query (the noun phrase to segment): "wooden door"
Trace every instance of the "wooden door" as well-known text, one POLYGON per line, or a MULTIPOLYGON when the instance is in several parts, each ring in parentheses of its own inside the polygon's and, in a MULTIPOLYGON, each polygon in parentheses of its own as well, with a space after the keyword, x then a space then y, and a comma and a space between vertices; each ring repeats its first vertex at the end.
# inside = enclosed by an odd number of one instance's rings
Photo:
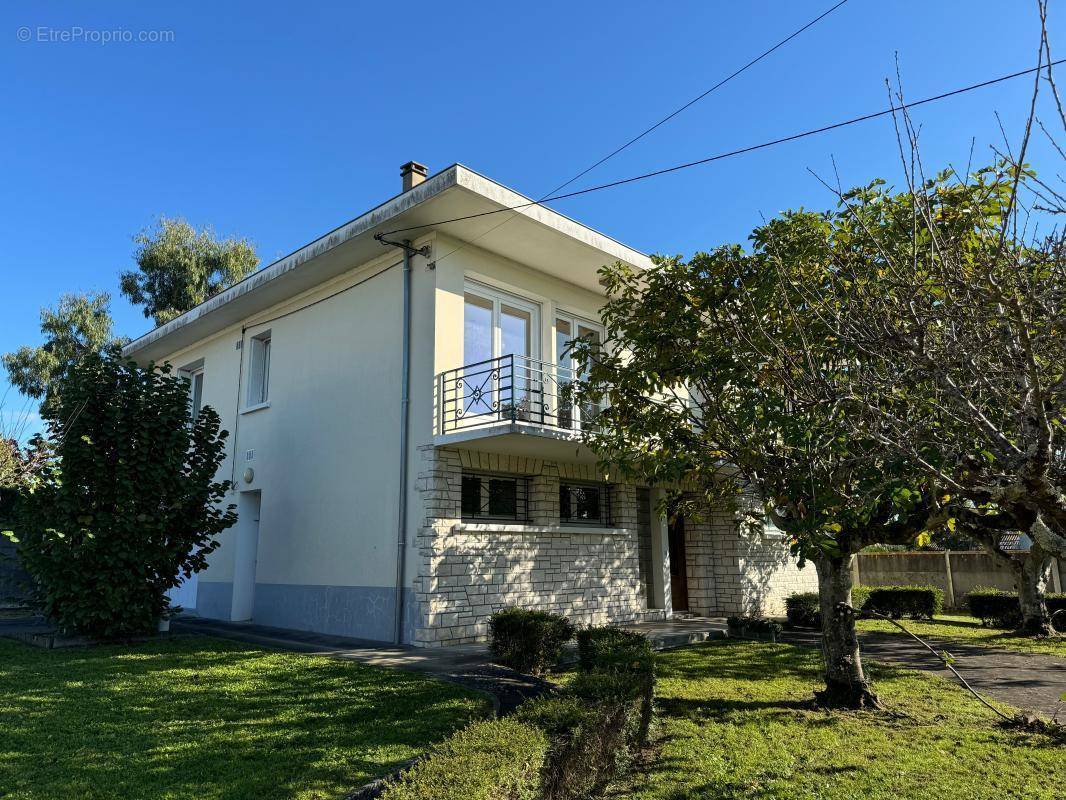
POLYGON ((685 544, 684 519, 680 515, 670 521, 668 529, 672 605, 673 611, 689 611, 689 606, 685 544))

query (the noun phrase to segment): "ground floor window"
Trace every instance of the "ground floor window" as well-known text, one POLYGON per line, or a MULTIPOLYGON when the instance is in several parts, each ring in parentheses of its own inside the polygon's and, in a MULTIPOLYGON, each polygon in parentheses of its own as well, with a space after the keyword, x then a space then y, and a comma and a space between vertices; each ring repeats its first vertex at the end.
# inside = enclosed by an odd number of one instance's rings
POLYGON ((464 521, 499 521, 522 522, 528 521, 528 478, 519 476, 509 476, 475 472, 463 472, 462 477, 461 500, 461 516, 464 521))
POLYGON ((605 484, 560 483, 560 521, 569 524, 584 524, 604 526, 610 525, 610 487, 605 484))

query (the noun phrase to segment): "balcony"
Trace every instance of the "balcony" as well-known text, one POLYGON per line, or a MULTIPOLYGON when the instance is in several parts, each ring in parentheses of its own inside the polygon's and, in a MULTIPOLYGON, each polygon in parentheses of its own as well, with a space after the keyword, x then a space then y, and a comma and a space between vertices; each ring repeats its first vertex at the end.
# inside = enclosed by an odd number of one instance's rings
POLYGON ((573 369, 519 355, 511 354, 446 371, 438 376, 438 422, 434 443, 518 455, 586 461, 595 461, 590 451, 581 444, 581 432, 594 422, 596 407, 572 402, 570 394, 575 375, 573 369))

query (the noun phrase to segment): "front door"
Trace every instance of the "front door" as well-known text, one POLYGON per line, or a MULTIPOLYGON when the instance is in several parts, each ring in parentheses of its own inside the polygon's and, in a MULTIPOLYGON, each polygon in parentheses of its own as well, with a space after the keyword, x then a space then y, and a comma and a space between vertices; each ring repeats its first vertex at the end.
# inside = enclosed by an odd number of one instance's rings
POLYGON ((673 611, 689 611, 689 606, 685 544, 684 517, 676 516, 669 523, 668 530, 672 605, 673 611))

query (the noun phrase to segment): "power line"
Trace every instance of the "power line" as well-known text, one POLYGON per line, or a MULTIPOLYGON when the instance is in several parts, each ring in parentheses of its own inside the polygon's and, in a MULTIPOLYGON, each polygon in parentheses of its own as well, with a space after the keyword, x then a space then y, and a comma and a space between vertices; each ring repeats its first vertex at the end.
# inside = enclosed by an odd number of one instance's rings
POLYGON ((953 90, 912 102, 905 102, 893 107, 784 137, 661 169, 563 194, 554 194, 541 200, 534 200, 511 206, 389 231, 384 235, 391 235, 402 232, 452 223, 487 216, 587 194, 656 177, 794 141, 942 100, 1027 75, 1066 63, 1066 59, 1060 59, 1038 67, 1027 69, 953 90))
MULTIPOLYGON (((588 167, 584 169, 537 200, 537 204, 543 203, 548 198, 605 163, 666 123, 737 77, 847 3, 849 0, 841 0, 830 8, 766 50, 723 79, 670 113, 588 167)), ((441 261, 506 224, 517 215, 513 215, 487 231, 460 245, 436 260, 441 261)))
POLYGON ((702 93, 674 111, 593 164, 551 191, 549 196, 559 191, 598 167, 623 151, 729 82, 789 42, 848 2, 848 0, 842 0, 786 37, 702 93))

